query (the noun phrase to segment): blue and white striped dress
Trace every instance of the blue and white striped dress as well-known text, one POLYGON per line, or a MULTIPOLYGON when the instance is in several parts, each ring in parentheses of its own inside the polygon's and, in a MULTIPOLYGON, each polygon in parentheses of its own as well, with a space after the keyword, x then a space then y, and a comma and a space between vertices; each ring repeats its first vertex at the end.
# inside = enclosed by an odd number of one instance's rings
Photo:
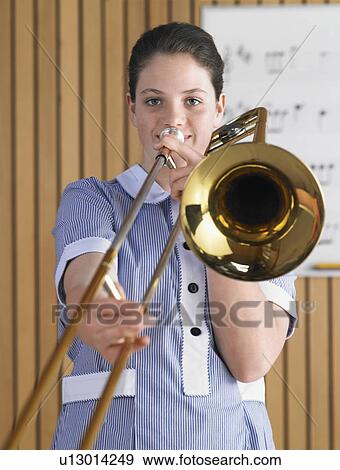
MULTIPOLYGON (((181 233, 155 295, 151 313, 158 317, 158 327, 142 330, 151 337, 150 346, 132 355, 119 383, 94 447, 101 449, 274 449, 271 427, 264 402, 264 380, 243 384, 237 382, 217 353, 213 335, 208 301, 205 266, 188 248, 181 233)), ((142 166, 135 165, 111 181, 101 181, 93 177, 78 181, 67 186, 62 197, 54 230, 57 254, 56 287, 60 303, 66 302, 62 280, 68 261, 86 252, 105 252, 125 217, 146 176, 142 166)), ((155 182, 119 254, 115 268, 128 299, 140 302, 178 214, 178 203, 155 182)), ((74 364, 72 375, 63 379, 63 404, 52 445, 52 449, 77 449, 108 376, 111 365, 98 353, 76 337, 68 353, 74 364)), ((260 283, 268 299, 289 311, 291 321, 287 337, 293 332, 296 320, 294 305, 295 292, 294 285, 295 275, 291 274, 274 280, 260 283)), ((65 326, 65 316, 61 315, 59 325, 61 334, 65 326)))

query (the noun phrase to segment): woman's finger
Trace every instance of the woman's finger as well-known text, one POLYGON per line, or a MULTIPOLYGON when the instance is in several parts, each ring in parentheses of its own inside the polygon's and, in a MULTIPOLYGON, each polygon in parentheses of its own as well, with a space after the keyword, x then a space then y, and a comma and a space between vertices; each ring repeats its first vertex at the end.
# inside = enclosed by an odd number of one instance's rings
MULTIPOLYGON (((108 361, 112 363, 113 362, 117 359, 124 345, 124 342, 120 344, 113 344, 109 345, 103 349, 101 353, 104 358, 108 361)), ((143 336, 141 337, 137 337, 134 342, 132 348, 132 352, 135 352, 140 350, 149 345, 150 341, 150 340, 149 336, 143 336)))
POLYGON ((176 181, 181 179, 184 178, 188 178, 189 174, 190 175, 194 168, 193 166, 186 166, 185 168, 181 168, 173 169, 169 172, 169 183, 171 187, 176 181))
POLYGON ((176 199, 180 198, 181 195, 185 186, 187 180, 187 176, 186 176, 177 180, 172 184, 171 189, 171 193, 172 197, 176 199))
POLYGON ((154 146, 155 150, 160 150, 163 146, 175 152, 190 165, 196 165, 198 161, 202 158, 202 155, 185 142, 183 143, 177 140, 174 136, 166 135, 154 146))

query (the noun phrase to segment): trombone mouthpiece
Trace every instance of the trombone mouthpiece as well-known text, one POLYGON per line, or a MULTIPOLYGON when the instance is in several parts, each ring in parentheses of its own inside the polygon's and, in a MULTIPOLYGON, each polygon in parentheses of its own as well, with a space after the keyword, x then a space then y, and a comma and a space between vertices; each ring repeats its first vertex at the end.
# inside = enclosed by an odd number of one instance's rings
MULTIPOLYGON (((182 143, 185 141, 183 132, 179 129, 175 127, 165 127, 160 134, 160 138, 161 138, 165 135, 169 134, 173 135, 182 143)), ((161 150, 162 154, 167 158, 166 163, 167 167, 171 169, 176 168, 176 165, 173 159, 172 159, 170 150, 165 147, 164 146, 161 150)))
POLYGON ((160 134, 161 139, 164 135, 170 134, 173 135, 182 143, 184 142, 184 136, 183 132, 179 129, 175 127, 165 127, 160 134))

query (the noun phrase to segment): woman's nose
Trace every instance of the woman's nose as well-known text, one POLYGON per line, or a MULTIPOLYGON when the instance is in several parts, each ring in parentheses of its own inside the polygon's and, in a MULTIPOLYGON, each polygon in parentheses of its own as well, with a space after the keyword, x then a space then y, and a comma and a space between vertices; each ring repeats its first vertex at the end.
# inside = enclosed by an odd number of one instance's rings
POLYGON ((186 117, 185 110, 183 109, 179 106, 169 106, 165 111, 165 113, 163 117, 164 126, 167 127, 180 127, 184 126, 186 121, 186 117))

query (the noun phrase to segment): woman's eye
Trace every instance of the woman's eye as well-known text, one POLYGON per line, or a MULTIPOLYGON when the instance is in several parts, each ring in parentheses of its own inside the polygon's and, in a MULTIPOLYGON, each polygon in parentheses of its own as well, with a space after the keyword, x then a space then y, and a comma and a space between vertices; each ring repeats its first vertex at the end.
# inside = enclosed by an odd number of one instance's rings
POLYGON ((195 98, 188 98, 187 102, 192 106, 196 106, 202 102, 199 99, 195 98))
MULTIPOLYGON (((161 103, 161 100, 157 98, 150 98, 144 101, 148 106, 152 107, 157 106, 161 103)), ((200 100, 196 98, 189 98, 185 101, 191 106, 196 106, 203 102, 200 100)))
POLYGON ((159 99, 155 98, 151 98, 147 100, 146 99, 145 103, 150 106, 154 106, 158 104, 160 101, 159 99))

